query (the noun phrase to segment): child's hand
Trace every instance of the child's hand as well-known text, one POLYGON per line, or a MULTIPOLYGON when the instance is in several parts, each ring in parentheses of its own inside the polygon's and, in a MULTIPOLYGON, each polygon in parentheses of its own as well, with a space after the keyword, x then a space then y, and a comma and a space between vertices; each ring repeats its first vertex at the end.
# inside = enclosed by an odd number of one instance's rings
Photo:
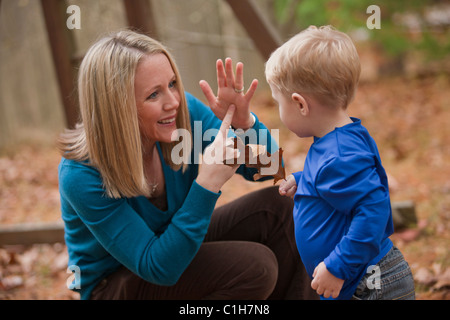
POLYGON ((285 178, 287 179, 282 181, 279 187, 279 191, 280 195, 289 197, 293 198, 296 192, 297 188, 297 185, 294 177, 292 174, 285 178))
POLYGON ((323 261, 315 269, 313 275, 313 279, 311 283, 311 287, 320 295, 322 295, 326 298, 329 298, 331 295, 334 299, 338 297, 343 285, 344 280, 336 277, 328 271, 323 261))

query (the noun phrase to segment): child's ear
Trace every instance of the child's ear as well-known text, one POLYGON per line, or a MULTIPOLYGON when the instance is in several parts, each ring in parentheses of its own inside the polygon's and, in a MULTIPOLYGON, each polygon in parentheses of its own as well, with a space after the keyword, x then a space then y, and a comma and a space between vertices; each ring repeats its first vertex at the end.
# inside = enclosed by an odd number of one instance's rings
POLYGON ((309 106, 306 100, 303 96, 298 93, 293 93, 291 97, 293 101, 297 104, 302 115, 306 116, 309 112, 309 106))

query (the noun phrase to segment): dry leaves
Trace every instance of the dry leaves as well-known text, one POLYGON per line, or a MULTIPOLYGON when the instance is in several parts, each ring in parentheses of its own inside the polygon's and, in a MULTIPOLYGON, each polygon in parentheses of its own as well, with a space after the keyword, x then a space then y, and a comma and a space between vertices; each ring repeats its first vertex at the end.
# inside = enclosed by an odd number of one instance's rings
POLYGON ((0 248, 0 299, 78 299, 77 295, 66 289, 66 281, 70 274, 66 273, 67 268, 68 256, 65 245, 57 243, 52 245, 48 244, 35 245, 27 247, 19 245, 0 248))
POLYGON ((274 185, 280 180, 285 179, 285 169, 282 162, 283 156, 283 150, 281 147, 272 154, 266 150, 266 145, 250 144, 245 145, 240 138, 236 137, 234 139, 234 149, 241 151, 239 156, 224 160, 224 164, 231 166, 238 164, 243 164, 250 168, 255 168, 259 171, 252 177, 256 181, 266 177, 270 177, 274 179, 274 185))
POLYGON ((12 155, 0 155, 0 223, 42 222, 43 221, 55 221, 60 217, 59 204, 59 194, 58 187, 57 168, 60 158, 55 148, 47 146, 43 147, 31 146, 23 146, 12 155))
MULTIPOLYGON (((389 176, 393 201, 413 200, 416 206, 418 220, 426 222, 402 235, 392 237, 395 244, 400 248, 411 267, 416 283, 416 298, 421 299, 449 299, 450 254, 450 81, 447 76, 437 76, 424 79, 404 79, 400 78, 382 79, 376 83, 361 83, 355 100, 349 108, 350 115, 361 118, 379 146, 381 157, 389 176)), ((57 169, 60 157, 54 148, 23 146, 7 154, 0 155, 0 224, 31 222, 52 222, 60 220, 57 169)), ((34 245, 30 247, 0 247, 0 299, 73 299, 78 297, 67 289, 67 253, 64 244, 49 245, 34 245)), ((305 157, 312 139, 300 139, 284 128, 280 121, 277 108, 271 98, 270 92, 261 92, 253 99, 252 109, 269 129, 279 129, 279 144, 283 149, 287 175, 302 169, 305 157)), ((247 182, 236 175, 224 187, 218 206, 253 190, 272 185, 273 180, 261 183, 247 182)))
POLYGON ((431 291, 430 294, 436 299, 438 298, 446 300, 450 300, 450 267, 446 267, 444 270, 442 265, 437 263, 433 263, 431 268, 423 267, 419 268, 414 274, 415 283, 419 286, 423 286, 427 288, 431 291))

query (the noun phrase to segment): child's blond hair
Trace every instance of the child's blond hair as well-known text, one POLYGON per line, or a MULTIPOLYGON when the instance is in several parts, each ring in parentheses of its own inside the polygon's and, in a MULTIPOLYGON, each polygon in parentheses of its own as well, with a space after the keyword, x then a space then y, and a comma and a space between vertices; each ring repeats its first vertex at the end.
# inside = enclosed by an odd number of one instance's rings
POLYGON ((358 54, 354 45, 349 36, 329 26, 323 26, 319 28, 312 26, 293 37, 273 52, 266 64, 265 70, 268 83, 276 87, 284 94, 291 94, 295 92, 313 97, 321 104, 346 108, 353 99, 359 79, 361 68, 358 54))

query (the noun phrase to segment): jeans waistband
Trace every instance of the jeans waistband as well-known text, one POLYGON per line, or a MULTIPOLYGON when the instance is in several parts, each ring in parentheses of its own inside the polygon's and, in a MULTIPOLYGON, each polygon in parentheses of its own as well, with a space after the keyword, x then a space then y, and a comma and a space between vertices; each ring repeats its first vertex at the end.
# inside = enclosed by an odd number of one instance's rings
POLYGON ((396 265, 403 260, 404 260, 404 258, 400 250, 394 246, 393 246, 388 252, 379 262, 377 265, 380 267, 380 271, 382 272, 391 268, 396 265))

